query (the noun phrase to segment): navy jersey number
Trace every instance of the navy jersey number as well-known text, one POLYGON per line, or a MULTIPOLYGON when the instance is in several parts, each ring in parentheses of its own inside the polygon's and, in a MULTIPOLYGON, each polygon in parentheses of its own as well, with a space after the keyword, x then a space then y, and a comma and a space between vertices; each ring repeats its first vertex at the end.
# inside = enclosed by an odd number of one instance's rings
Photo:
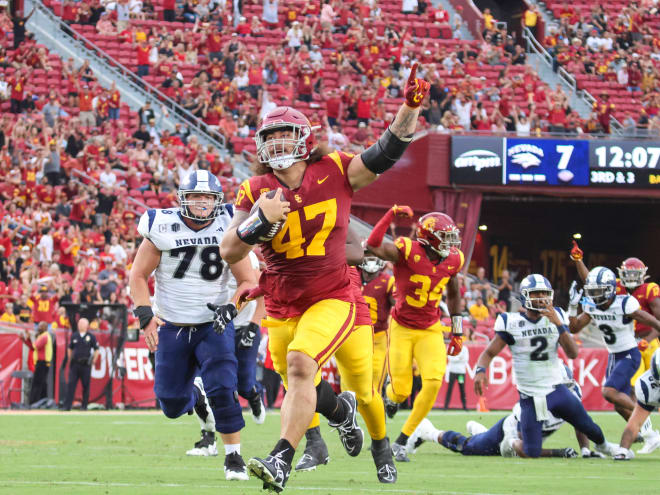
POLYGON ((547 361, 549 357, 548 352, 544 352, 548 345, 546 338, 541 336, 538 336, 531 339, 531 345, 536 348, 532 352, 530 356, 531 361, 547 361))
MULTIPOLYGON (((216 246, 209 246, 201 250, 200 257, 202 264, 200 270, 201 277, 205 280, 213 281, 220 277, 223 269, 222 260, 219 254, 219 248, 216 246)), ((177 258, 183 253, 183 256, 173 275, 173 278, 183 279, 193 259, 197 252, 197 246, 185 246, 170 250, 170 256, 177 258)))

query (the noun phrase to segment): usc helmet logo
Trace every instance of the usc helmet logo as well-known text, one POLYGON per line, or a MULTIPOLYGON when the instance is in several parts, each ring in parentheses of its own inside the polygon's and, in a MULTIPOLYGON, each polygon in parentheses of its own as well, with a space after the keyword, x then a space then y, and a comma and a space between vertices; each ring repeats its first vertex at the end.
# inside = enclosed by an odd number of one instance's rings
POLYGON ((435 219, 434 217, 430 217, 426 219, 425 219, 422 225, 423 228, 427 230, 433 231, 435 228, 435 219))

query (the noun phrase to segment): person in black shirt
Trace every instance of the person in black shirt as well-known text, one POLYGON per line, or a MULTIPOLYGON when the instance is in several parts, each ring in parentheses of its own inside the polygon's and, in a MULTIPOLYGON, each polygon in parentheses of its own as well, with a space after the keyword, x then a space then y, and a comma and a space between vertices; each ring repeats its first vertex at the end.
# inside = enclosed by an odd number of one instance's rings
POLYGON ((81 307, 80 311, 80 315, 87 320, 92 320, 96 319, 98 312, 98 308, 86 306, 86 305, 101 304, 103 303, 98 290, 95 284, 97 283, 92 279, 87 279, 82 290, 81 290, 79 294, 81 307))
POLYGON ((99 355, 99 347, 95 336, 87 332, 89 325, 89 321, 85 318, 81 318, 78 322, 78 331, 73 332, 67 353, 69 363, 69 378, 67 386, 67 396, 64 405, 65 410, 71 410, 72 405, 78 380, 80 380, 83 388, 81 410, 86 410, 89 399, 89 395, 91 375, 91 366, 98 361, 99 355))
POLYGON ((25 39, 26 30, 25 26, 27 22, 34 13, 35 9, 34 8, 28 16, 24 18, 22 17, 23 11, 18 9, 13 17, 12 15, 13 31, 13 47, 15 51, 25 39))
POLYGON ((146 123, 141 123, 138 129, 134 132, 132 136, 134 139, 143 141, 143 142, 145 146, 150 142, 151 138, 151 137, 147 129, 146 123))

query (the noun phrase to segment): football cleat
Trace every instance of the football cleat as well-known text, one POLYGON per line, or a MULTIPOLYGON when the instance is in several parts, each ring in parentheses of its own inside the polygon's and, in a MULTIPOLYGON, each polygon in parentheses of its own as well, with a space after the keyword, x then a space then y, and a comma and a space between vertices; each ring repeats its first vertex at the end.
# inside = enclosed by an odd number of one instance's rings
POLYGON ((241 455, 236 452, 233 452, 225 456, 224 467, 225 478, 230 481, 232 480, 245 481, 249 480, 249 477, 246 465, 241 455))
POLYGON ((411 462, 407 454, 406 446, 396 443, 392 444, 391 448, 394 459, 398 462, 411 462))
POLYGON ((649 435, 645 438, 644 445, 636 452, 639 454, 648 454, 660 447, 660 434, 658 431, 654 431, 653 434, 649 435))
POLYGON ((186 452, 186 455, 193 456, 217 456, 218 454, 216 443, 215 432, 211 432, 203 430, 201 432, 201 439, 194 444, 194 448, 191 449, 186 452))
POLYGON ((388 418, 393 419, 397 412, 399 407, 399 404, 390 400, 386 395, 384 398, 385 411, 388 418))
POLYGON ((318 426, 307 430, 305 434, 306 438, 306 446, 304 452, 295 467, 295 471, 310 471, 315 470, 317 466, 328 464, 330 458, 327 447, 320 433, 320 429, 318 426))
POLYGON ((264 424, 266 416, 266 411, 261 395, 257 394, 248 400, 252 413, 253 421, 257 424, 264 424))
POLYGON ((377 470, 377 476, 380 483, 395 483, 397 480, 397 470, 393 460, 391 447, 388 439, 386 436, 382 442, 382 447, 376 448, 373 442, 370 448, 377 470))
POLYGON ((194 411, 198 418, 202 430, 211 432, 215 432, 215 419, 204 390, 202 379, 199 377, 195 377, 193 386, 198 390, 198 399, 194 406, 194 411))
POLYGON ((570 448, 567 448, 563 449, 563 457, 566 458, 576 458, 578 457, 578 453, 572 448, 568 447, 570 448))
POLYGON ((466 428, 468 433, 472 436, 488 431, 488 429, 483 425, 475 421, 468 421, 466 424, 466 428))
POLYGON ((615 451, 612 456, 614 460, 630 460, 635 458, 634 454, 632 450, 631 449, 627 449, 619 446, 615 446, 615 451))
POLYGON ((266 459, 252 458, 248 461, 248 467, 249 473, 263 481, 263 489, 275 491, 277 493, 281 492, 284 488, 291 472, 291 465, 281 458, 282 451, 275 455, 269 455, 266 459))
POLYGON ((595 444, 595 450, 600 453, 606 456, 613 456, 616 454, 619 447, 615 444, 606 441, 601 444, 595 444))
POLYGON ((357 403, 355 393, 350 391, 339 393, 338 398, 344 402, 348 408, 347 418, 341 423, 328 422, 329 427, 337 428, 342 444, 349 455, 354 457, 359 455, 363 445, 364 437, 362 429, 358 426, 356 418, 357 414, 357 403))

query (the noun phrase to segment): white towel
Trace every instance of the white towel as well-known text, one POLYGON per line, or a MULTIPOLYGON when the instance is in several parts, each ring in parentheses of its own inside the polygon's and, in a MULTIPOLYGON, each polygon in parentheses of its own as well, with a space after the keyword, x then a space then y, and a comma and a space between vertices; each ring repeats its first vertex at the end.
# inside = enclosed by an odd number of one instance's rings
POLYGON ((537 421, 545 421, 550 419, 550 412, 549 414, 546 398, 546 396, 534 396, 533 399, 536 413, 536 417, 537 421))

